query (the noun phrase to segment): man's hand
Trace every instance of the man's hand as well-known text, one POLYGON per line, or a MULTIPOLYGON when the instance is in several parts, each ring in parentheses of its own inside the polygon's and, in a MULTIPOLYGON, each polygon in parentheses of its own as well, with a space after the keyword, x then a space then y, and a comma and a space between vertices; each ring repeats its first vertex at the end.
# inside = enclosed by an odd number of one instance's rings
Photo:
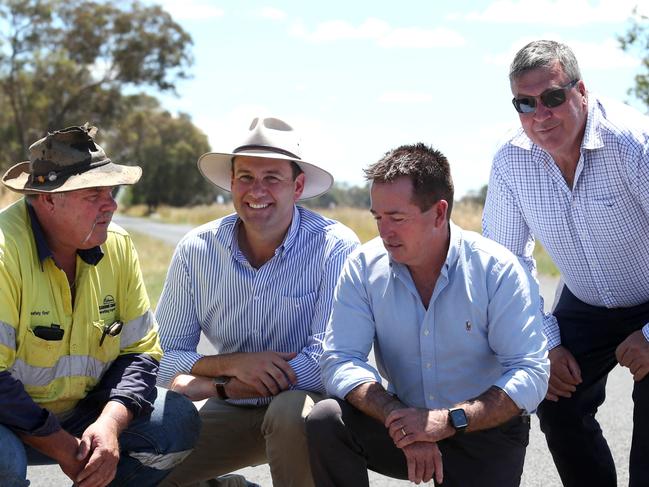
POLYGON ((235 353, 230 355, 228 359, 229 365, 227 375, 234 377, 255 389, 259 396, 274 396, 287 389, 292 385, 297 383, 297 376, 288 362, 295 357, 297 353, 287 353, 268 351, 252 353, 235 353))
POLYGON ((557 402, 560 397, 569 398, 576 389, 576 386, 582 382, 580 367, 572 354, 564 346, 558 346, 549 351, 549 357, 551 366, 551 370, 546 399, 557 402))
POLYGON ((201 400, 216 396, 216 390, 212 378, 187 374, 178 374, 173 379, 169 387, 170 390, 180 393, 192 401, 201 401, 201 400))
POLYGON ((84 467, 88 457, 82 458, 78 457, 79 448, 81 441, 64 430, 62 429, 48 436, 42 436, 20 435, 23 442, 53 459, 58 463, 64 473, 74 482, 76 482, 77 477, 84 467))
POLYGON ((616 348, 616 357, 620 365, 629 368, 633 375, 634 381, 641 381, 649 372, 649 343, 643 335, 642 330, 637 330, 630 335, 616 348))
POLYGON ((408 477, 410 481, 416 484, 430 481, 435 475, 435 481, 440 485, 443 481, 443 472, 442 455, 436 443, 426 442, 417 442, 404 447, 403 451, 407 461, 408 473, 408 477))
POLYGON ((118 440, 120 429, 118 423, 109 416, 102 415, 83 432, 76 459, 80 460, 89 456, 87 463, 76 479, 77 487, 103 487, 109 484, 115 476, 120 454, 118 440))
POLYGON ((448 420, 448 412, 445 410, 433 410, 410 408, 403 408, 392 411, 386 419, 385 424, 389 431, 391 437, 398 448, 403 448, 416 442, 437 442, 453 435, 455 431, 450 424, 448 420))

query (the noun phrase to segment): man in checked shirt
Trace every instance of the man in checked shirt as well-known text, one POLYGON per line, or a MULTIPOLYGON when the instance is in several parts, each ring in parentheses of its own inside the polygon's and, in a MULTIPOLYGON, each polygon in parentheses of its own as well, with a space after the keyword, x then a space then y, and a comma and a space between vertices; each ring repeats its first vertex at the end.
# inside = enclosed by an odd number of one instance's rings
POLYGON ((522 128, 498 149, 494 159, 483 218, 484 234, 511 249, 535 273, 535 264, 532 254, 535 238, 542 243, 560 270, 565 285, 554 311, 545 315, 544 326, 550 350, 551 376, 546 400, 540 405, 537 414, 564 486, 617 486, 615 464, 594 414, 605 399, 606 377, 617 363, 630 369, 634 379, 634 425, 630 459, 630 486, 649 485, 649 377, 649 166, 649 119, 625 106, 598 99, 586 90, 574 53, 564 44, 543 40, 530 43, 517 53, 510 68, 510 83, 522 128))
POLYGON ((203 427, 193 454, 171 474, 166 485, 195 485, 210 478, 209 485, 247 485, 243 478, 212 478, 247 466, 269 463, 274 486, 312 486, 303 420, 324 391, 318 362, 322 352, 322 341, 333 298, 333 290, 347 255, 359 244, 356 235, 344 225, 296 205, 297 200, 318 196, 329 189, 334 181, 328 172, 301 159, 298 138, 292 127, 278 118, 254 118, 243 141, 230 153, 205 153, 197 163, 202 174, 212 183, 231 192, 236 213, 214 221, 191 231, 177 246, 157 311, 164 357, 160 368, 159 381, 195 400, 208 399, 200 412, 203 427), (195 349, 203 332, 217 351, 214 355, 201 355, 195 349))

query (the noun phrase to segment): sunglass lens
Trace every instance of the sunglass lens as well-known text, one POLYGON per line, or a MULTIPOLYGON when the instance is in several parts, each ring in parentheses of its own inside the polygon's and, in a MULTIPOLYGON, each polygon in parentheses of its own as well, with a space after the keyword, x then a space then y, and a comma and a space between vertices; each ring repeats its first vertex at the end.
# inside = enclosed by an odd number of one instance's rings
POLYGON ((549 108, 553 108, 558 106, 564 103, 566 99, 566 90, 562 88, 543 93, 540 98, 542 102, 545 106, 549 108))
POLYGON ((513 101, 516 110, 520 113, 531 113, 535 111, 536 105, 536 99, 529 97, 523 97, 519 98, 514 98, 513 101))

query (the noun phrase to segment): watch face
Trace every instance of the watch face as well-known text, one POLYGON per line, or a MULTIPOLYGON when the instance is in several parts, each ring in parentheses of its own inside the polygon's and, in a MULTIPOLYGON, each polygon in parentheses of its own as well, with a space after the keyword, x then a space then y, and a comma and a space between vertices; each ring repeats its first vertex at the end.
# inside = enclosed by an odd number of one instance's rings
POLYGON ((451 423, 456 430, 465 429, 468 425, 468 421, 465 413, 463 409, 451 409, 449 412, 451 423))

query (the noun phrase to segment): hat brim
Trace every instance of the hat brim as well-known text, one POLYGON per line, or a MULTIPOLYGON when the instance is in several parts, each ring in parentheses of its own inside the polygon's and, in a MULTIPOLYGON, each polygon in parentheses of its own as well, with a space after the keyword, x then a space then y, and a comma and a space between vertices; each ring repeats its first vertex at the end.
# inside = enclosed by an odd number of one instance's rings
POLYGON ((327 171, 317 166, 299 159, 288 157, 284 155, 273 152, 259 151, 247 151, 236 153, 222 153, 210 152, 202 155, 197 162, 198 168, 202 175, 209 181, 216 186, 229 192, 231 191, 231 181, 232 175, 231 168, 231 164, 234 157, 240 157, 267 158, 284 160, 294 162, 301 168, 305 175, 305 183, 303 193, 299 199, 302 200, 317 197, 327 192, 333 184, 333 176, 327 171))
POLYGON ((56 181, 41 183, 37 187, 29 183, 29 177, 30 161, 16 164, 6 171, 2 179, 3 184, 12 191, 24 194, 65 192, 96 187, 103 187, 135 184, 141 178, 142 170, 139 166, 128 166, 116 164, 112 162, 69 177, 62 183, 56 181))

